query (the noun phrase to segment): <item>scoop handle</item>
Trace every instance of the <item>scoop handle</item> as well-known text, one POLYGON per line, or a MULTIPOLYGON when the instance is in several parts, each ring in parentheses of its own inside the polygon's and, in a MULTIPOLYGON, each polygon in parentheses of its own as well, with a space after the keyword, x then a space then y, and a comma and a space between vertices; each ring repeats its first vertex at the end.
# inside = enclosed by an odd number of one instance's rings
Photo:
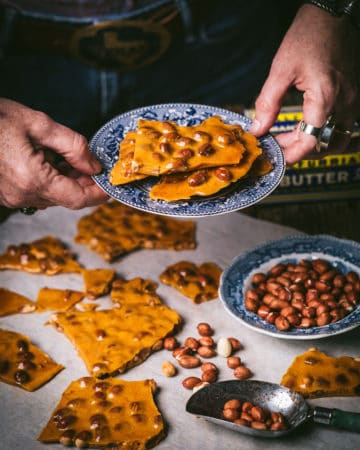
POLYGON ((360 432, 360 413, 345 411, 334 408, 332 409, 320 407, 316 407, 313 411, 313 418, 314 422, 320 423, 331 426, 344 429, 355 432, 360 432))

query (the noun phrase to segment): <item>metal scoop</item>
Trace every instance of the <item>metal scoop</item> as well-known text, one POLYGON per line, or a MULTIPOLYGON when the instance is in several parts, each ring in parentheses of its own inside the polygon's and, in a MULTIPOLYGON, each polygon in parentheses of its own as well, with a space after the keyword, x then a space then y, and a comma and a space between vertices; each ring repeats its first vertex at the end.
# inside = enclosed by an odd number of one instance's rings
POLYGON ((213 383, 200 389, 191 396, 186 405, 186 411, 234 431, 261 437, 269 437, 273 438, 285 435, 293 431, 306 421, 311 419, 315 422, 356 432, 360 432, 360 413, 348 412, 337 409, 331 409, 320 407, 311 408, 300 394, 285 387, 267 382, 255 380, 231 380, 222 382, 213 383), (272 412, 280 412, 286 417, 289 427, 285 430, 274 431, 268 430, 260 430, 230 422, 223 418, 222 413, 224 403, 232 398, 250 402, 272 412))

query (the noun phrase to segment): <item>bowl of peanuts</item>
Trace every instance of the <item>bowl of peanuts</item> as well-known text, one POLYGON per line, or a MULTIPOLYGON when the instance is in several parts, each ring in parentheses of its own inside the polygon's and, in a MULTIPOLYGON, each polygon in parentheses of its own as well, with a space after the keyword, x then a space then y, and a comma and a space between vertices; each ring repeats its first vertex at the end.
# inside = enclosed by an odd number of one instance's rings
POLYGON ((355 242, 326 235, 299 235, 265 243, 237 257, 223 273, 220 281, 219 296, 226 310, 244 325, 264 334, 286 339, 319 339, 348 331, 360 325, 360 244, 355 242))

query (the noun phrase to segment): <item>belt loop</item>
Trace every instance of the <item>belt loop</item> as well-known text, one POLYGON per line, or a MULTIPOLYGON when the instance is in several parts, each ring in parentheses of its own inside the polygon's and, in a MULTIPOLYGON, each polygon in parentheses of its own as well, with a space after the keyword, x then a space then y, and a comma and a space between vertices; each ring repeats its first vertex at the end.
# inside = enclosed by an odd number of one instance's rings
POLYGON ((192 43, 196 41, 196 34, 194 28, 194 24, 192 11, 189 5, 188 0, 174 0, 179 10, 182 20, 184 26, 185 34, 185 43, 192 43))
POLYGON ((14 8, 3 8, 0 20, 0 59, 4 57, 8 46, 11 40, 13 32, 16 17, 18 13, 14 8))

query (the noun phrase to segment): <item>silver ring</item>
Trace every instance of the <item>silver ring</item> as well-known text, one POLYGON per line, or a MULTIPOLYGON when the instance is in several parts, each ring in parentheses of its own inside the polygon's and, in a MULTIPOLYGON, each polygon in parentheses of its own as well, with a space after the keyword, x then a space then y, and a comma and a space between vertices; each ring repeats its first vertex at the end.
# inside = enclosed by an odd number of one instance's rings
POLYGON ((28 215, 32 215, 37 212, 37 208, 35 207, 23 207, 22 209, 21 207, 19 211, 23 214, 28 215))
POLYGON ((301 120, 299 128, 303 133, 314 136, 314 137, 318 138, 321 132, 322 128, 323 127, 316 127, 310 124, 307 124, 305 121, 301 120))
POLYGON ((303 121, 300 122, 299 130, 307 134, 316 137, 317 141, 315 149, 319 153, 327 150, 334 133, 336 133, 351 137, 353 131, 349 130, 345 130, 337 126, 333 120, 332 116, 330 116, 322 127, 316 127, 303 121))

